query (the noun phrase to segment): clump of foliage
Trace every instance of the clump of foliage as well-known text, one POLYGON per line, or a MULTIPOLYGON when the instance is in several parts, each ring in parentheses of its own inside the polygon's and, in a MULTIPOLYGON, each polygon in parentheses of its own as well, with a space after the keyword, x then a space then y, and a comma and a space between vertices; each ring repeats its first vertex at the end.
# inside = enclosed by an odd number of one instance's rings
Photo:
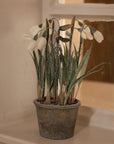
POLYGON ((32 49, 32 56, 36 69, 38 85, 38 100, 42 103, 49 104, 53 103, 54 104, 66 105, 67 104, 72 104, 76 102, 76 97, 81 83, 83 79, 84 78, 94 73, 99 71, 98 67, 102 65, 103 63, 96 66, 87 72, 86 71, 86 70, 91 52, 93 42, 91 42, 90 48, 87 51, 83 56, 84 57, 81 56, 82 46, 83 39, 88 39, 92 41, 94 39, 99 42, 102 42, 103 38, 102 34, 99 31, 92 27, 86 25, 81 22, 74 17, 73 18, 70 24, 60 26, 59 22, 58 20, 54 18, 48 20, 43 24, 38 25, 40 26, 36 26, 31 30, 31 34, 25 36, 28 37, 26 38, 32 39, 32 44, 30 48, 31 51, 32 49), (75 48, 77 47, 73 44, 73 36, 74 30, 76 30, 80 32, 80 41, 79 48, 75 48), (62 31, 66 32, 67 36, 68 37, 62 37, 61 35, 61 31, 62 31), (75 21, 77 21, 80 27, 81 28, 76 28, 75 25, 75 21), (76 94, 74 94, 74 91, 76 84, 77 86, 76 94), (70 29, 70 32, 66 31, 70 29))

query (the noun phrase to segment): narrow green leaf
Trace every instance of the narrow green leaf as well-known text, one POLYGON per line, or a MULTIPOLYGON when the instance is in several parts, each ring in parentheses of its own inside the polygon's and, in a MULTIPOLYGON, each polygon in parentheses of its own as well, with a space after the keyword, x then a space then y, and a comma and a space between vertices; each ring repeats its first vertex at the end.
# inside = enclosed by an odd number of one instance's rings
POLYGON ((80 42, 78 54, 77 61, 77 67, 79 64, 80 56, 82 45, 83 40, 80 34, 80 42))
POLYGON ((37 76, 38 81, 39 79, 39 70, 37 58, 34 50, 33 52, 33 60, 35 65, 37 76))
POLYGON ((74 81, 74 83, 70 86, 67 94, 65 98, 64 105, 66 104, 70 93, 72 89, 73 89, 77 82, 83 79, 88 76, 97 72, 101 71, 103 69, 100 69, 95 71, 89 72, 88 72, 80 77, 74 81))
POLYGON ((72 24, 69 24, 61 26, 59 28, 60 31, 64 31, 67 30, 73 26, 72 24))
POLYGON ((75 28, 80 32, 82 32, 83 29, 81 28, 75 28))
POLYGON ((36 34, 33 39, 33 40, 37 40, 38 38, 38 34, 36 34))
POLYGON ((69 42, 71 40, 68 38, 64 38, 60 36, 57 38, 63 42, 69 42))
POLYGON ((83 24, 83 23, 79 21, 78 22, 79 26, 81 26, 82 28, 83 24))
POLYGON ((95 33, 96 31, 96 29, 92 27, 91 28, 92 32, 95 33))
POLYGON ((52 19, 47 20, 51 23, 52 21, 52 19))
POLYGON ((42 28, 43 24, 41 24, 40 23, 39 28, 42 28))
POLYGON ((92 46, 87 50, 87 51, 83 58, 82 59, 78 67, 75 72, 74 76, 71 82, 71 86, 73 82, 74 82, 82 68, 86 59, 88 59, 89 55, 90 55, 92 46))
POLYGON ((46 31, 44 31, 42 35, 42 37, 46 38, 46 31))
POLYGON ((66 35, 70 37, 71 35, 72 34, 68 31, 66 31, 66 35))
MULTIPOLYGON (((92 46, 92 44, 91 44, 89 53, 88 54, 84 62, 82 67, 80 76, 84 75, 87 67, 90 55, 92 46)), ((78 86, 76 94, 78 93, 79 88, 82 81, 81 79, 78 83, 78 86)))

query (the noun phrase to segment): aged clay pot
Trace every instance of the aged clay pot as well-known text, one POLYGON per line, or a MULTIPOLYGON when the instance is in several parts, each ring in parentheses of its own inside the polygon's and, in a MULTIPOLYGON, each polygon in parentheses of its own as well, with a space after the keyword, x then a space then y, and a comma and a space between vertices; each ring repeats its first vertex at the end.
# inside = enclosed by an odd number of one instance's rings
POLYGON ((48 105, 39 103, 37 100, 34 100, 34 103, 36 107, 37 113, 38 118, 39 130, 41 136, 46 138, 59 140, 62 139, 66 139, 72 137, 74 133, 74 131, 76 120, 78 109, 80 105, 80 101, 78 99, 76 104, 62 106, 58 105, 48 105))

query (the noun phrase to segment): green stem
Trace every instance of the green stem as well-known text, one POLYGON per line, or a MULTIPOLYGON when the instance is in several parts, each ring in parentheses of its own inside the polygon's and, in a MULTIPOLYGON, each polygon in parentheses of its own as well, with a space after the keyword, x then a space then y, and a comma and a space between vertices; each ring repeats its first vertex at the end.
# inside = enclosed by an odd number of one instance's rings
POLYGON ((81 50, 83 40, 81 36, 80 37, 80 44, 78 53, 77 62, 77 67, 79 64, 79 62, 81 50))
MULTIPOLYGON (((59 70, 59 40, 57 37, 57 46, 55 50, 55 74, 54 87, 54 101, 56 102, 57 93, 58 89, 58 84, 59 70)), ((58 38, 60 34, 60 33, 59 29, 58 32, 58 38)))

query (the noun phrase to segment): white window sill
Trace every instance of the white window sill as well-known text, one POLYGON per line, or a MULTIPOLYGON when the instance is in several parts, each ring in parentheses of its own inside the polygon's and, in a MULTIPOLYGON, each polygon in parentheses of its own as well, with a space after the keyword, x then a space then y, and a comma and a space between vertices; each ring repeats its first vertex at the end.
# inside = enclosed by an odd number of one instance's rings
POLYGON ((94 109, 85 107, 81 107, 79 111, 78 119, 77 124, 75 130, 74 137, 63 141, 64 140, 58 140, 60 141, 54 140, 50 140, 39 136, 38 127, 36 115, 35 111, 31 114, 22 119, 17 121, 18 122, 13 123, 1 128, 0 133, 0 144, 4 143, 5 144, 65 144, 76 144, 114 144, 114 113, 112 112, 108 112, 94 109))

